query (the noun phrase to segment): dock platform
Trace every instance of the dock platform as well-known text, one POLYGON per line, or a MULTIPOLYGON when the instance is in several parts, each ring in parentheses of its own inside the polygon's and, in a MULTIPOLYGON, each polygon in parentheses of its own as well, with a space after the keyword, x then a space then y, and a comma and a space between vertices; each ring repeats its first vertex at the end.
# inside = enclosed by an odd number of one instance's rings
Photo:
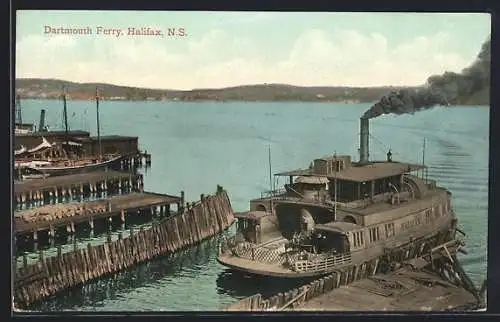
POLYGON ((411 310, 418 311, 439 311, 455 309, 468 303, 473 304, 476 300, 472 293, 445 280, 435 273, 430 271, 420 270, 415 271, 408 268, 402 268, 388 275, 376 276, 356 281, 349 285, 342 286, 303 303, 299 306, 289 310, 298 311, 405 311, 411 310))
POLYGON ((143 187, 143 176, 139 174, 115 171, 99 171, 80 174, 50 177, 39 179, 28 180, 14 183, 14 195, 16 203, 19 204, 46 200, 53 198, 96 192, 107 191, 113 192, 127 189, 130 191, 142 191, 143 187))
POLYGON ((60 227, 68 227, 68 232, 74 232, 74 225, 83 222, 87 222, 93 227, 93 220, 104 219, 119 215, 124 222, 125 218, 125 213, 129 213, 146 210, 156 214, 158 206, 160 214, 169 211, 171 204, 175 204, 180 208, 182 201, 182 197, 160 194, 143 192, 114 196, 106 199, 87 202, 76 202, 43 206, 38 208, 21 211, 15 213, 13 222, 15 235, 48 230, 53 234, 53 230, 60 227))

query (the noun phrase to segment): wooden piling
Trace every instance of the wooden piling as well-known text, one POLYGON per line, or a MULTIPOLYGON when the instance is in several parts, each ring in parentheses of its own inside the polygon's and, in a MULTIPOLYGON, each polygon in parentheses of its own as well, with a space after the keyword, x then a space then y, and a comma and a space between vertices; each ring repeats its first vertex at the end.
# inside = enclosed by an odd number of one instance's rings
MULTIPOLYGON (((156 256, 167 254, 197 243, 226 229, 234 220, 232 209, 228 208, 229 200, 226 193, 222 193, 215 196, 203 196, 202 201, 192 204, 190 210, 164 219, 148 230, 142 229, 138 232, 131 232, 130 236, 123 238, 120 233, 118 240, 112 241, 109 234, 105 243, 97 246, 88 245, 83 249, 74 248, 72 252, 62 253, 60 246, 56 256, 45 259, 43 251, 39 251, 41 261, 35 264, 28 265, 26 256, 22 256, 24 269, 19 269, 16 275, 16 281, 27 274, 43 274, 48 275, 35 282, 24 284, 17 284, 14 291, 15 300, 18 305, 27 305, 67 288, 82 284, 88 281, 151 259, 156 256)), ((74 232, 74 225, 69 224, 67 229, 74 232)), ((324 287, 324 280, 322 285, 317 287, 324 287)), ((255 306, 261 306, 260 302, 255 306)), ((292 296, 294 292, 287 295, 292 296)))

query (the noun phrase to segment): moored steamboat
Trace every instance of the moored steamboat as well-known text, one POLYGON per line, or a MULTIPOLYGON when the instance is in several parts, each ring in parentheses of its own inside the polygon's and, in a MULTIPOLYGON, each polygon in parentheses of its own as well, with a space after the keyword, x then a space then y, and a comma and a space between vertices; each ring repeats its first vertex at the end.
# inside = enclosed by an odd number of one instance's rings
POLYGON ((436 239, 442 245, 457 240, 457 221, 451 206, 451 194, 447 189, 437 186, 435 181, 424 178, 424 165, 393 161, 391 152, 387 152, 387 160, 372 162, 369 158, 369 119, 360 118, 360 160, 354 163, 350 156, 336 155, 315 159, 309 168, 275 174, 290 178, 281 190, 270 192, 265 196, 250 201, 250 211, 237 214, 237 235, 226 240, 221 247, 218 259, 219 263, 232 269, 258 275, 292 278, 297 278, 326 275, 334 271, 363 263, 382 256, 390 251, 417 241, 430 241, 421 243, 420 253, 437 246, 436 239))

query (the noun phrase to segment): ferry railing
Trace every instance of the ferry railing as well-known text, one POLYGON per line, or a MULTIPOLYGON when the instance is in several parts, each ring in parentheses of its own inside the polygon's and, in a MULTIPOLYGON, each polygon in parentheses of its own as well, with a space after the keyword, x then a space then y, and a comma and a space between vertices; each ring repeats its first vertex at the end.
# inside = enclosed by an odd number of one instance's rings
MULTIPOLYGON (((285 188, 275 190, 271 191, 266 191, 261 193, 261 199, 271 197, 275 200, 280 201, 280 200, 285 201, 291 201, 305 203, 320 203, 327 206, 334 208, 335 202, 328 199, 326 195, 315 195, 312 197, 308 197, 288 196, 285 188)), ((346 207, 349 205, 342 202, 337 202, 337 206, 346 207)))
POLYGON ((276 196, 281 195, 286 193, 286 189, 285 188, 281 188, 279 189, 261 192, 261 198, 275 197, 276 196))
POLYGON ((219 255, 227 252, 235 247, 237 243, 236 242, 236 236, 232 236, 228 237, 223 237, 220 242, 219 245, 219 255))
POLYGON ((321 260, 298 260, 294 262, 292 267, 294 271, 299 272, 311 272, 322 271, 330 269, 337 266, 351 263, 352 259, 351 258, 351 253, 341 254, 329 257, 325 259, 321 260))
POLYGON ((428 186, 428 188, 432 189, 436 188, 437 184, 436 180, 427 179, 423 179, 424 183, 428 186))
MULTIPOLYGON (((276 196, 272 199, 275 200, 290 201, 300 203, 312 203, 317 204, 319 203, 325 206, 334 208, 335 202, 327 199, 328 198, 324 197, 315 196, 311 198, 300 198, 291 196, 281 195, 280 196, 276 196)), ((337 206, 346 206, 346 204, 345 203, 337 202, 337 206)))
POLYGON ((283 263, 287 260, 284 254, 276 249, 268 249, 263 247, 257 246, 251 243, 245 242, 239 244, 232 248, 231 247, 231 251, 234 256, 251 260, 256 261, 270 263, 283 263))

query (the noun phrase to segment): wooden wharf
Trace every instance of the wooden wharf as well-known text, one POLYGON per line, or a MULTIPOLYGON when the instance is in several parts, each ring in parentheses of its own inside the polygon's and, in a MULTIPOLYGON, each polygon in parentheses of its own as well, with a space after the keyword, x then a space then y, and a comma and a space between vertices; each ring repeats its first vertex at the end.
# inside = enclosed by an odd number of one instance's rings
POLYGON ((87 173, 61 176, 49 177, 41 179, 28 180, 14 183, 14 197, 15 205, 19 205, 40 202, 43 204, 52 199, 58 199, 66 197, 79 195, 81 196, 101 192, 118 192, 143 191, 144 184, 142 174, 137 174, 125 172, 111 171, 100 171, 87 173))
POLYGON ((88 244, 86 248, 78 249, 75 243, 75 248, 72 252, 60 253, 56 256, 45 257, 41 250, 39 261, 29 265, 25 262, 23 267, 17 267, 17 261, 13 260, 14 282, 14 306, 23 308, 63 290, 83 284, 90 280, 102 277, 150 260, 157 257, 173 253, 199 243, 225 230, 236 220, 226 191, 218 191, 216 195, 207 196, 201 195, 198 202, 187 204, 185 210, 153 224, 152 228, 132 232, 129 236, 113 240, 110 234, 105 243, 98 245, 88 244))
POLYGON ((49 235, 54 236, 56 228, 66 227, 68 233, 74 233, 76 224, 87 222, 92 230, 95 221, 115 217, 119 218, 123 223, 127 214, 141 212, 147 212, 161 215, 170 214, 170 205, 175 204, 179 210, 183 208, 183 193, 180 197, 170 195, 145 192, 114 196, 102 200, 98 200, 87 202, 78 202, 50 205, 22 211, 16 212, 13 219, 14 235, 33 233, 33 238, 36 242, 38 238, 38 232, 43 231, 48 231, 49 235))
POLYGON ((356 281, 349 285, 341 286, 308 301, 286 310, 301 311, 404 311, 427 311, 456 310, 474 305, 477 301, 473 294, 463 288, 451 283, 435 272, 407 267, 403 267, 396 271, 386 275, 373 276, 369 278, 356 281))
POLYGON ((469 309, 474 310, 484 307, 484 295, 475 287, 462 268, 456 256, 462 245, 462 241, 455 239, 444 242, 442 233, 434 237, 419 241, 389 252, 385 255, 351 267, 337 270, 331 274, 286 292, 277 294, 265 299, 258 293, 221 308, 225 311, 310 311, 347 311, 351 310, 374 311, 439 311, 469 309))

